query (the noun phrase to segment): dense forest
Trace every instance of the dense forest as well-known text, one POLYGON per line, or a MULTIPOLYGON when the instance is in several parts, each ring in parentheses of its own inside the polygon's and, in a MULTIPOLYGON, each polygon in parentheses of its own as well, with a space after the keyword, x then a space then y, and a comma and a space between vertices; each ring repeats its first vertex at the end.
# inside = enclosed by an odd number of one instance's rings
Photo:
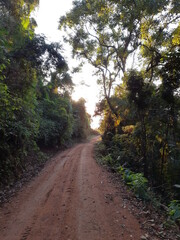
POLYGON ((102 88, 103 93, 100 101, 97 105, 95 114, 102 116, 100 129, 102 133, 101 153, 105 162, 117 171, 124 171, 124 174, 131 176, 133 172, 138 173, 135 183, 141 186, 148 181, 152 188, 162 194, 164 200, 175 199, 180 199, 180 101, 180 4, 178 0, 136 0, 132 1, 126 0, 104 0, 100 1, 92 0, 74 1, 73 9, 60 19, 59 27, 66 31, 65 41, 71 44, 74 57, 87 61, 94 67, 98 82, 102 88))
MULTIPOLYGON (((127 179, 133 178, 142 190, 142 186, 148 182, 150 187, 162 194, 163 198, 168 201, 173 199, 180 200, 180 91, 180 5, 178 0, 136 0, 132 1, 126 0, 119 1, 115 0, 75 0, 73 4, 73 8, 64 16, 59 19, 59 30, 65 30, 64 40, 72 46, 72 55, 82 62, 81 66, 88 61, 94 68, 98 83, 102 89, 101 99, 97 105, 95 114, 102 117, 100 128, 102 135, 102 141, 99 145, 99 150, 102 155, 103 161, 116 171, 122 172, 127 179)), ((84 98, 76 102, 72 100, 73 82, 68 66, 62 54, 62 46, 58 43, 49 43, 44 36, 35 34, 36 22, 30 15, 38 5, 38 0, 0 0, 0 141, 0 187, 19 178, 26 168, 26 161, 31 155, 36 156, 37 160, 42 157, 41 150, 51 147, 56 148, 68 145, 74 139, 85 139, 90 131, 90 116, 86 111, 84 98)))
POLYGON ((74 102, 71 98, 71 94, 73 89, 73 82, 69 72, 68 66, 61 53, 61 46, 57 43, 47 43, 45 36, 36 35, 34 31, 36 26, 36 22, 31 16, 32 12, 38 4, 38 0, 0 0, 0 188, 4 185, 11 183, 21 177, 22 173, 26 170, 26 162, 29 156, 34 156, 36 162, 42 160, 41 149, 48 147, 58 148, 66 145, 71 142, 73 138, 82 139, 86 137, 90 128, 90 116, 86 113, 85 102, 82 98, 78 102, 74 102))

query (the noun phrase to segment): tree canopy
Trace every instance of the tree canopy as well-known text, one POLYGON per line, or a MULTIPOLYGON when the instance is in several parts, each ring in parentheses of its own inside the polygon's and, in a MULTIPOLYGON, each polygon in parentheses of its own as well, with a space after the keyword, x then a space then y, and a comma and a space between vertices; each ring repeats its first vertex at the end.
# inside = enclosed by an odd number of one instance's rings
POLYGON ((119 84, 121 78, 127 70, 127 61, 136 53, 140 53, 146 60, 143 62, 146 67, 146 72, 152 75, 155 67, 159 64, 161 57, 164 53, 163 45, 167 49, 171 42, 176 45, 175 42, 178 42, 178 33, 179 25, 177 26, 179 18, 178 6, 179 6, 177 1, 168 1, 164 0, 160 1, 106 1, 91 1, 73 1, 74 5, 72 10, 64 16, 60 18, 60 30, 63 26, 67 33, 64 40, 71 44, 73 56, 81 59, 85 59, 95 67, 98 81, 102 86, 104 91, 104 95, 112 111, 117 114, 110 101, 110 97, 112 93, 113 86, 117 80, 119 84), (172 27, 171 31, 167 30, 172 27))

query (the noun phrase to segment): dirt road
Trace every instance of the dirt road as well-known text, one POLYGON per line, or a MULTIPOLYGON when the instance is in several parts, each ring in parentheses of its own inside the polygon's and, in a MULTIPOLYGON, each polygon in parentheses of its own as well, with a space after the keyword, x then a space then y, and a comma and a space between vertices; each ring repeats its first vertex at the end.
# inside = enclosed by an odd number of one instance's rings
POLYGON ((94 138, 88 143, 79 144, 74 147, 63 152, 55 156, 52 160, 34 180, 27 185, 8 203, 3 206, 0 210, 0 240, 114 240, 124 240, 133 239, 138 240, 143 235, 143 231, 140 229, 140 225, 134 216, 129 212, 127 208, 123 208, 122 200, 116 189, 109 180, 107 171, 98 166, 93 157, 93 146, 97 138, 94 138))

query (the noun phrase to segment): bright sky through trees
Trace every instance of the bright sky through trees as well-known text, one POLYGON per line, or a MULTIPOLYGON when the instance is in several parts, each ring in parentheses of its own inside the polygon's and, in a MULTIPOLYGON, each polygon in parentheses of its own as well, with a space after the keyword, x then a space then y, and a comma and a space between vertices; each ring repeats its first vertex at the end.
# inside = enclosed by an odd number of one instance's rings
MULTIPOLYGON (((58 29, 58 24, 59 18, 72 8, 72 0, 61 1, 59 0, 53 0, 49 1, 45 0, 40 0, 39 6, 35 14, 35 16, 38 26, 35 33, 41 33, 45 35, 48 39, 50 41, 63 43, 64 51, 63 55, 68 62, 70 69, 77 66, 77 61, 72 60, 70 47, 65 45, 62 40, 62 33, 58 29)), ((86 100, 87 111, 93 116, 96 102, 98 101, 98 91, 99 93, 98 87, 96 83, 96 78, 92 76, 93 72, 93 68, 87 63, 83 68, 82 72, 73 75, 73 81, 76 85, 72 96, 75 101, 82 97, 86 100), (85 85, 80 83, 85 82, 85 85)), ((97 118, 93 118, 92 127, 97 128, 99 124, 99 118, 95 117, 97 118)))

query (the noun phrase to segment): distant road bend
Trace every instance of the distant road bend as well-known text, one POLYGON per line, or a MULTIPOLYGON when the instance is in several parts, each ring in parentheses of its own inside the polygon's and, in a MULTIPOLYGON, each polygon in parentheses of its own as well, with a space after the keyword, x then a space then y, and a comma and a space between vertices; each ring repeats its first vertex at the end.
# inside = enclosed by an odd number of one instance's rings
POLYGON ((140 225, 137 219, 129 212, 128 208, 123 208, 122 199, 118 192, 109 179, 108 174, 105 170, 96 163, 93 157, 93 149, 94 143, 99 139, 96 137, 89 142, 79 144, 55 156, 45 167, 39 175, 28 184, 14 197, 0 209, 0 240, 126 240, 130 239, 139 240, 144 231, 140 229, 140 225))

